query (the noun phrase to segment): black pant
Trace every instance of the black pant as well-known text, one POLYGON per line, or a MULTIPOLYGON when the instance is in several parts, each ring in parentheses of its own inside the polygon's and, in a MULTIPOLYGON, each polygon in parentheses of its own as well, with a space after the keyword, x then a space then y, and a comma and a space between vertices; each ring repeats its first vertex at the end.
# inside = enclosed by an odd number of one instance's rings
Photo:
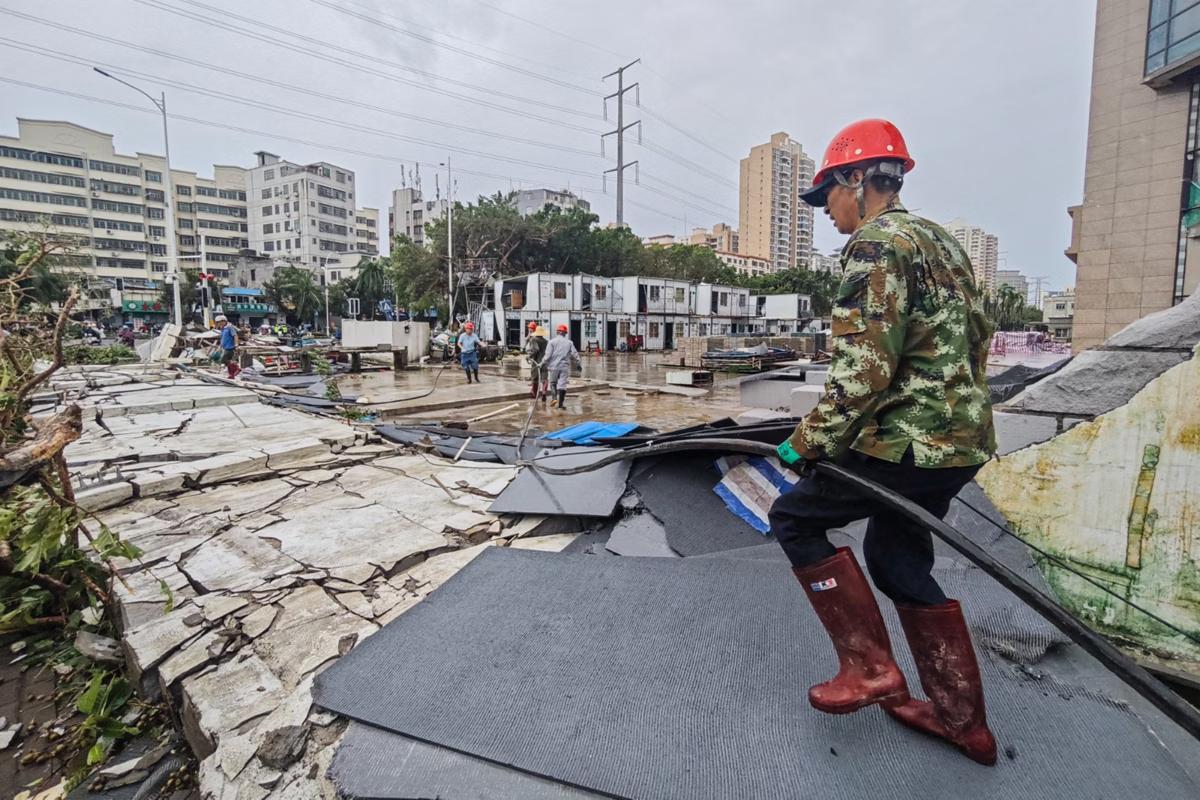
MULTIPOLYGON (((870 517, 864 543, 867 568, 878 589, 894 601, 918 606, 944 604, 947 598, 931 575, 934 558, 931 533, 908 518, 832 479, 817 474, 804 477, 773 504, 769 517, 772 533, 776 536, 794 567, 805 567, 834 555, 836 550, 827 539, 826 532, 865 517, 870 517)), ((910 448, 898 465, 852 451, 842 463, 846 468, 909 499, 939 518, 944 517, 954 496, 972 479, 981 466, 938 468, 917 468, 910 448)))

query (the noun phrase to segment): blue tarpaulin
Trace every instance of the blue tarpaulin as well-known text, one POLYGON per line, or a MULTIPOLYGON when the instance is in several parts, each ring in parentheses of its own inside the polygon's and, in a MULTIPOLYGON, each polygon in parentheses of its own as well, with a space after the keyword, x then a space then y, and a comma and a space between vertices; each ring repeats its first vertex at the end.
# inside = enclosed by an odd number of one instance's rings
POLYGON ((545 434, 541 438, 568 441, 583 445, 596 443, 596 439, 609 437, 622 436, 640 427, 639 423, 612 423, 593 421, 587 421, 545 434))

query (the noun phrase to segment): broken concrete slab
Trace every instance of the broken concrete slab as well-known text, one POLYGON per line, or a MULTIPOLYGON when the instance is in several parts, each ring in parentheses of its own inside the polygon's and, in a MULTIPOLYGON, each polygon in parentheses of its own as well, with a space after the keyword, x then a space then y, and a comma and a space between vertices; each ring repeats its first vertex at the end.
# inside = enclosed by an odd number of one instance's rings
POLYGON ((201 492, 189 494, 176 500, 179 509, 200 514, 212 514, 218 512, 232 516, 238 516, 268 509, 277 502, 295 491, 295 487, 280 479, 270 479, 224 486, 214 487, 201 492))
POLYGON ((210 623, 217 622, 226 616, 248 605, 249 601, 243 597, 213 593, 198 596, 192 601, 202 608, 203 617, 210 623))
POLYGON ((135 680, 139 680, 144 673, 155 666, 169 654, 186 641, 196 636, 198 632, 196 628, 188 624, 186 620, 197 612, 197 607, 188 602, 181 606, 125 633, 122 643, 130 672, 135 680))
POLYGON ((649 512, 629 514, 617 523, 605 545, 606 549, 618 555, 634 557, 679 557, 668 543, 665 529, 649 512))
POLYGON ((224 662, 214 670, 184 680, 182 686, 184 732, 193 750, 202 757, 206 757, 213 752, 222 735, 233 730, 251 719, 269 714, 289 693, 264 662, 254 654, 247 658, 224 662))
POLYGON ((208 541, 205 546, 194 552, 180 563, 180 568, 191 580, 208 591, 253 587, 283 568, 294 566, 295 562, 260 538, 258 534, 238 528, 232 528, 208 541))
POLYGON ((996 410, 992 413, 997 441, 997 455, 1002 456, 1052 438, 1058 433, 1058 421, 1055 417, 1030 414, 1008 413, 996 410))
POLYGON ((169 692, 177 681, 187 677, 206 665, 214 662, 216 658, 210 653, 210 649, 222 642, 223 638, 218 631, 209 631, 184 644, 158 666, 159 681, 165 693, 169 692))
POLYGON ((80 629, 76 634, 73 645, 77 651, 91 659, 100 663, 121 664, 124 658, 119 642, 114 639, 80 629))
POLYGON ((114 507, 133 497, 134 493, 134 486, 125 480, 108 484, 90 487, 76 493, 75 498, 77 505, 87 511, 96 511, 114 507))
POLYGON ((245 635, 252 639, 257 638, 269 629, 279 613, 279 609, 270 605, 266 605, 259 608, 241 620, 242 630, 245 635))
POLYGON ((373 504, 356 509, 354 514, 337 515, 337 508, 319 504, 297 510, 288 520, 259 529, 254 535, 279 542, 279 549, 289 557, 306 565, 327 568, 360 566, 366 561, 386 568, 408 557, 445 546, 445 541, 440 534, 418 524, 393 509, 373 504), (332 519, 338 519, 337 524, 330 525, 332 519))
POLYGON ((1105 348, 1170 349, 1190 351, 1200 343, 1200 295, 1193 294, 1182 302, 1172 307, 1148 315, 1132 323, 1104 342, 1105 348))

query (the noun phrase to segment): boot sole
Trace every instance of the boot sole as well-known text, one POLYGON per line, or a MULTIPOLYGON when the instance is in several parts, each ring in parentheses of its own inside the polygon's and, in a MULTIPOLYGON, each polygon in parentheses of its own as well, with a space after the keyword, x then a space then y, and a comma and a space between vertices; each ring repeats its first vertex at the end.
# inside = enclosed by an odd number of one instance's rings
POLYGON ((952 746, 962 754, 971 760, 985 766, 993 766, 997 763, 998 751, 994 743, 990 751, 983 753, 978 753, 964 746, 955 740, 946 732, 937 732, 919 724, 911 723, 904 718, 889 712, 890 717, 907 728, 917 732, 929 738, 943 742, 952 746))

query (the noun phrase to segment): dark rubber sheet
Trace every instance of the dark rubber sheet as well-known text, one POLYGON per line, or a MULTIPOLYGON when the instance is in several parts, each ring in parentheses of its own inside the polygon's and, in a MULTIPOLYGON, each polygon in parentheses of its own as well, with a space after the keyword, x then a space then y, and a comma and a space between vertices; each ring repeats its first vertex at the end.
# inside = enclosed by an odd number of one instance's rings
MULTIPOLYGON (((1174 759, 1200 759, 1200 746, 1172 754, 1127 707, 1091 688, 1055 678, 1039 666, 1072 645, 980 571, 954 568, 937 575, 949 593, 962 599, 980 647, 990 722, 1006 755, 993 770, 974 764, 949 747, 897 725, 877 709, 834 718, 808 708, 804 689, 836 671, 832 648, 785 563, 743 558, 597 558, 491 548, 436 591, 316 678, 317 704, 360 721, 530 773, 616 797, 690 800, 696 798, 1117 798, 1195 799, 1200 793, 1174 759)), ((898 659, 910 677, 915 675, 902 638, 894 634, 898 659)), ((899 631, 889 603, 883 604, 890 628, 899 631)))
MULTIPOLYGON (((620 499, 626 493, 626 480, 631 462, 623 461, 602 467, 594 471, 567 476, 547 474, 528 467, 523 468, 493 502, 487 511, 494 514, 505 513, 594 517, 607 517, 612 515, 620 499)), ((544 459, 545 465, 552 468, 571 468, 593 463, 613 453, 611 449, 595 447, 563 447, 550 451, 542 451, 535 460, 544 459)))

